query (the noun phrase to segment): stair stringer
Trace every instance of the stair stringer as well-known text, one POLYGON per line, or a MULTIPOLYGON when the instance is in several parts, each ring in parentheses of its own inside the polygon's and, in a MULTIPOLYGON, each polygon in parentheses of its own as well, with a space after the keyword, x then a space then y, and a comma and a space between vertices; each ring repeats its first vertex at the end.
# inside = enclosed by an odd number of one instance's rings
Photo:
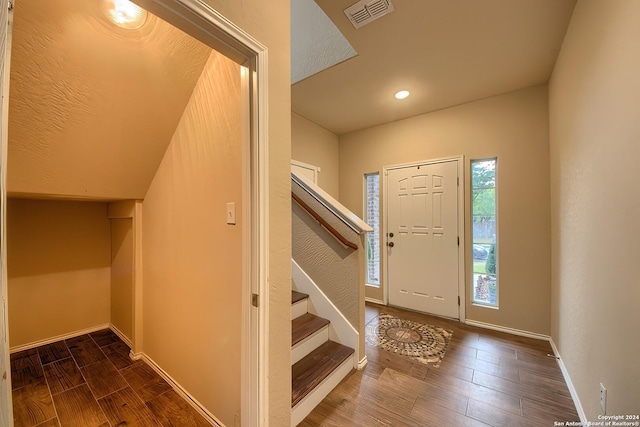
POLYGON ((305 293, 309 295, 308 306, 308 312, 329 320, 329 339, 354 349, 353 368, 360 369, 366 364, 366 359, 359 354, 359 333, 324 293, 296 262, 293 258, 292 261, 292 277, 295 290, 305 293))

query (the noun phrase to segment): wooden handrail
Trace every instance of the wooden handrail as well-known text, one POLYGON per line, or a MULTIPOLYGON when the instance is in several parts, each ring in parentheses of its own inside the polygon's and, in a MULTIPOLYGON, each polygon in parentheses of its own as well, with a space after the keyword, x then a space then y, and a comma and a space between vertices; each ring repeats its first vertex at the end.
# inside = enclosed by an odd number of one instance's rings
POLYGON ((293 192, 291 192, 292 198, 314 218, 332 234, 344 245, 355 250, 359 249, 356 244, 349 241, 332 226, 318 214, 298 196, 293 192))

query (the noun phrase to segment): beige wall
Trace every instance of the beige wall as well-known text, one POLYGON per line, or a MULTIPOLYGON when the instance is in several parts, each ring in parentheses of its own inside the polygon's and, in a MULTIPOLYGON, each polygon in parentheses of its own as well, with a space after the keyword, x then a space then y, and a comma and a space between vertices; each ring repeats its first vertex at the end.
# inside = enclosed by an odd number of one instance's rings
MULTIPOLYGON (((302 207, 294 201, 292 207, 292 257, 298 264, 348 320, 354 328, 359 329, 359 269, 359 252, 345 246, 315 219, 302 207)), ((359 235, 349 228, 311 196, 306 193, 295 184, 295 193, 309 206, 349 241, 358 245, 359 235)))
POLYGON ((292 159, 320 167, 321 171, 318 175, 318 185, 335 198, 339 200, 339 140, 338 136, 303 117, 293 112, 291 114, 291 153, 292 159))
POLYGON ((103 203, 44 201, 9 199, 7 209, 7 234, 10 346, 14 347, 102 325, 109 324, 110 264, 110 234, 107 216, 107 205, 103 203))
POLYGON ((605 1, 581 1, 577 5, 565 41, 550 83, 550 117, 552 224, 552 334, 589 420, 598 422, 600 381, 608 388, 607 415, 640 414, 640 363, 640 333, 638 317, 640 294, 637 263, 640 208, 640 188, 638 184, 637 165, 640 154, 640 126, 638 102, 640 98, 640 63, 638 52, 640 41, 640 2, 619 0, 605 1))
POLYGON ((232 22, 253 36, 268 48, 268 58, 269 166, 269 383, 269 402, 268 415, 271 426, 290 425, 291 397, 291 374, 290 359, 281 356, 290 352, 291 342, 290 328, 291 284, 291 260, 290 179, 291 138, 290 37, 290 0, 276 0, 268 2, 261 0, 247 0, 240 2, 231 2, 224 0, 204 0, 232 22))
POLYGON ((240 412, 242 253, 242 161, 240 66, 213 51, 143 202, 143 306, 144 352, 226 425, 233 425, 240 412), (226 224, 226 202, 235 202, 238 221, 236 226, 226 224))
POLYGON ((131 342, 133 341, 133 291, 134 269, 134 245, 133 218, 115 218, 110 220, 111 253, 110 298, 110 323, 114 327, 131 342))
POLYGON ((466 315, 468 319, 544 334, 550 333, 550 270, 549 165, 547 87, 542 85, 404 120, 340 136, 340 201, 360 216, 363 212, 363 174, 382 170, 383 166, 461 155, 465 155, 465 200, 466 258, 469 265, 471 256, 469 189, 469 160, 498 156, 499 279, 500 287, 500 309, 496 310, 470 305, 470 266, 466 265, 466 315))

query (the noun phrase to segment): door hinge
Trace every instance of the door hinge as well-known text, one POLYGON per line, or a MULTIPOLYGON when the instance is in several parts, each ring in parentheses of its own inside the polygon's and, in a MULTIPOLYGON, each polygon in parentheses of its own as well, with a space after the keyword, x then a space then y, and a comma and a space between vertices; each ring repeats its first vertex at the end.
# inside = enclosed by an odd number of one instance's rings
POLYGON ((460 239, 458 235, 457 240, 457 245, 460 246, 460 239))
POLYGON ((459 177, 457 177, 457 183, 458 187, 460 183, 459 181, 459 177))
POLYGON ((460 296, 458 296, 458 305, 459 307, 461 303, 460 296))
POLYGON ((252 306, 257 307, 255 308, 259 307, 259 295, 254 293, 253 295, 252 293, 252 298, 251 302, 252 306))

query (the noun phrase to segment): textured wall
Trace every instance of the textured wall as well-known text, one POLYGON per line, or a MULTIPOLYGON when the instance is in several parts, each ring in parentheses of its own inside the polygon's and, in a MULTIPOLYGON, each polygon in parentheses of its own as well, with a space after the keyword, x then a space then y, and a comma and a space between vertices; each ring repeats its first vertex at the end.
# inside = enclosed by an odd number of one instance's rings
POLYGON ((144 351, 191 394, 226 425, 233 425, 240 412, 240 398, 242 254, 242 150, 240 67, 214 51, 207 63, 143 203, 143 303, 144 351), (236 202, 238 225, 226 225, 226 202, 236 202))
POLYGON ((116 218, 110 219, 111 239, 111 254, 110 321, 113 326, 132 342, 133 338, 133 300, 134 260, 134 243, 133 218, 116 218))
POLYGON ((60 195, 93 198, 143 198, 166 149, 211 49, 164 22, 150 15, 143 28, 134 31, 121 29, 110 23, 101 11, 101 1, 57 0, 53 2, 24 0, 16 2, 11 67, 9 139, 8 192, 14 194, 60 195))
POLYGON ((318 185, 336 199, 339 199, 339 140, 338 136, 322 128, 314 123, 295 113, 292 113, 291 134, 292 134, 291 153, 292 159, 317 166, 321 169, 318 175, 318 185))
POLYGON ((363 174, 376 171, 382 172, 383 166, 461 155, 465 156, 465 195, 466 260, 467 318, 480 321, 545 334, 550 333, 550 258, 549 159, 547 101, 547 86, 542 85, 412 118, 340 136, 340 201, 355 213, 361 216, 363 205, 363 174), (500 309, 496 310, 470 305, 470 262, 471 256, 469 176, 470 159, 479 159, 498 156, 498 192, 500 309))
POLYGON ((580 0, 577 5, 550 83, 550 119, 552 222, 552 333, 589 421, 599 421, 599 382, 607 388, 607 415, 640 414, 640 331, 638 317, 640 286, 638 279, 638 238, 640 234, 640 190, 637 171, 640 154, 640 122, 638 118, 640 91, 640 58, 637 53, 640 42, 640 2, 619 0, 606 1, 580 0))
MULTIPOLYGON (((296 202, 292 202, 292 257, 326 295, 356 329, 360 330, 358 304, 359 276, 358 252, 345 246, 323 227, 296 202)), ((326 211, 319 203, 301 191, 296 191, 298 195, 345 237, 350 241, 357 244, 360 237, 334 216, 326 211)))
POLYGON ((42 201, 9 199, 7 209, 8 276, 10 345, 14 347, 109 323, 110 267, 110 234, 106 203, 42 201))
POLYGON ((291 302, 291 209, 290 182, 291 134, 290 33, 290 0, 244 0, 239 2, 223 0, 204 0, 232 22, 253 36, 268 48, 268 118, 269 140, 268 154, 269 164, 269 359, 269 403, 266 414, 272 426, 290 425, 291 401, 291 369, 289 357, 281 357, 291 351, 291 322, 290 318, 291 302))
POLYGON ((291 2, 291 32, 296 36, 292 39, 291 54, 292 60, 291 85, 321 71, 355 56, 357 53, 331 20, 313 0, 298 0, 291 2))

